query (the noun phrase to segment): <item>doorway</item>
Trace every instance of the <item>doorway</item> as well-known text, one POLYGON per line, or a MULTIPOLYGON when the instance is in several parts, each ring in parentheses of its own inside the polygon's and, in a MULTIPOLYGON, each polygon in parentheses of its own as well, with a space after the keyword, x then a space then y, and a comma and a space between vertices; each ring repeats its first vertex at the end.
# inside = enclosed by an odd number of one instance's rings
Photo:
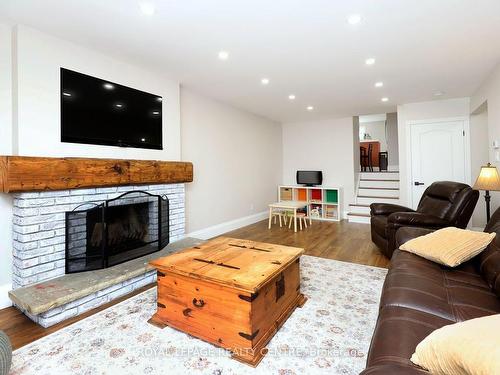
POLYGON ((447 120, 443 119, 434 121, 421 121, 409 123, 410 127, 411 185, 411 198, 412 206, 416 208, 425 189, 431 184, 436 181, 454 181, 467 183, 466 166, 467 152, 465 139, 466 131, 466 121, 462 119, 447 120))
POLYGON ((361 171, 377 172, 386 171, 399 171, 398 140, 397 113, 382 113, 384 114, 362 115, 359 116, 359 137, 360 159, 360 165, 361 171))

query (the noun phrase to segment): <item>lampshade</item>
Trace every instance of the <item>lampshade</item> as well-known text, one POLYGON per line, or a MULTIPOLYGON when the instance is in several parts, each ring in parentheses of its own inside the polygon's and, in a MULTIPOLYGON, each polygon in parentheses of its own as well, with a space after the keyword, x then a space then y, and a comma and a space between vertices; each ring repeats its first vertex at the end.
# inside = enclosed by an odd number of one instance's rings
POLYGON ((473 189, 479 190, 498 191, 500 190, 500 177, 497 168, 489 163, 485 166, 482 166, 480 173, 473 187, 473 189))

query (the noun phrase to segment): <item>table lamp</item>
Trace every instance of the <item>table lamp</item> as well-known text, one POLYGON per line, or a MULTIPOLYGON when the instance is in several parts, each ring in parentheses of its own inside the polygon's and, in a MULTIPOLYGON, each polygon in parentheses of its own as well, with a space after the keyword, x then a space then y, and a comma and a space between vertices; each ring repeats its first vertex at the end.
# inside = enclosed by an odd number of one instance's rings
POLYGON ((489 163, 485 166, 481 167, 480 173, 473 187, 473 189, 485 191, 486 211, 487 215, 487 223, 490 219, 490 203, 491 197, 489 193, 491 191, 500 191, 500 177, 498 173, 497 168, 489 163))

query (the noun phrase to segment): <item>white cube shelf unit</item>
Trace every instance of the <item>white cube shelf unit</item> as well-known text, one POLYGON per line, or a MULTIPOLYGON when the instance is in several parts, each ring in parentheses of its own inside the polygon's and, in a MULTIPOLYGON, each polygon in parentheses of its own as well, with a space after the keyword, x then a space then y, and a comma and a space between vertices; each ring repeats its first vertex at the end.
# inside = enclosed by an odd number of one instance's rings
POLYGON ((281 185, 278 188, 278 201, 302 201, 306 203, 307 215, 313 219, 329 221, 340 221, 342 216, 341 188, 335 187, 331 187, 315 186, 311 187, 305 186, 281 185))

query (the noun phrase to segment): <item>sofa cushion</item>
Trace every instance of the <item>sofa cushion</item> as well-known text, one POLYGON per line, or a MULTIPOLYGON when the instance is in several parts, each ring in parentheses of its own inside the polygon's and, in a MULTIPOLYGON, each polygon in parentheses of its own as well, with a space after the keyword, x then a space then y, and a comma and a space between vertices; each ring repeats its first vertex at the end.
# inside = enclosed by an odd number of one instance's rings
POLYGON ((367 360, 367 367, 378 366, 397 365, 405 367, 416 368, 410 361, 410 357, 414 352, 417 345, 433 331, 445 325, 451 324, 455 322, 434 315, 419 311, 396 306, 388 306, 381 309, 372 340, 370 351, 367 360))
POLYGON ((404 252, 398 251, 393 258, 393 265, 386 278, 381 299, 380 308, 391 306, 398 306, 423 312, 456 322, 487 315, 500 313, 500 301, 481 277, 471 272, 468 267, 463 270, 452 270, 438 265, 412 254, 410 258, 403 256, 404 252))
POLYGON ((433 374, 500 374, 500 338, 497 330, 500 325, 500 314, 497 314, 441 327, 433 332, 417 345, 416 351, 411 358, 412 362, 428 370, 433 374))
POLYGON ((451 267, 455 267, 477 255, 485 249, 496 236, 496 233, 488 233, 466 230, 453 227, 447 227, 436 231, 410 240, 400 246, 400 250, 411 252, 434 262, 451 267))
MULTIPOLYGON (((425 275, 425 278, 432 279, 441 282, 443 279, 443 272, 446 271, 446 278, 450 284, 454 282, 458 284, 464 283, 468 285, 470 284, 489 289, 487 285, 478 272, 474 261, 466 262, 455 268, 448 268, 427 260, 414 254, 409 253, 404 251, 396 250, 391 260, 391 268, 388 273, 407 273, 413 275, 425 275)), ((407 228, 410 229, 417 229, 415 228, 407 228)))

